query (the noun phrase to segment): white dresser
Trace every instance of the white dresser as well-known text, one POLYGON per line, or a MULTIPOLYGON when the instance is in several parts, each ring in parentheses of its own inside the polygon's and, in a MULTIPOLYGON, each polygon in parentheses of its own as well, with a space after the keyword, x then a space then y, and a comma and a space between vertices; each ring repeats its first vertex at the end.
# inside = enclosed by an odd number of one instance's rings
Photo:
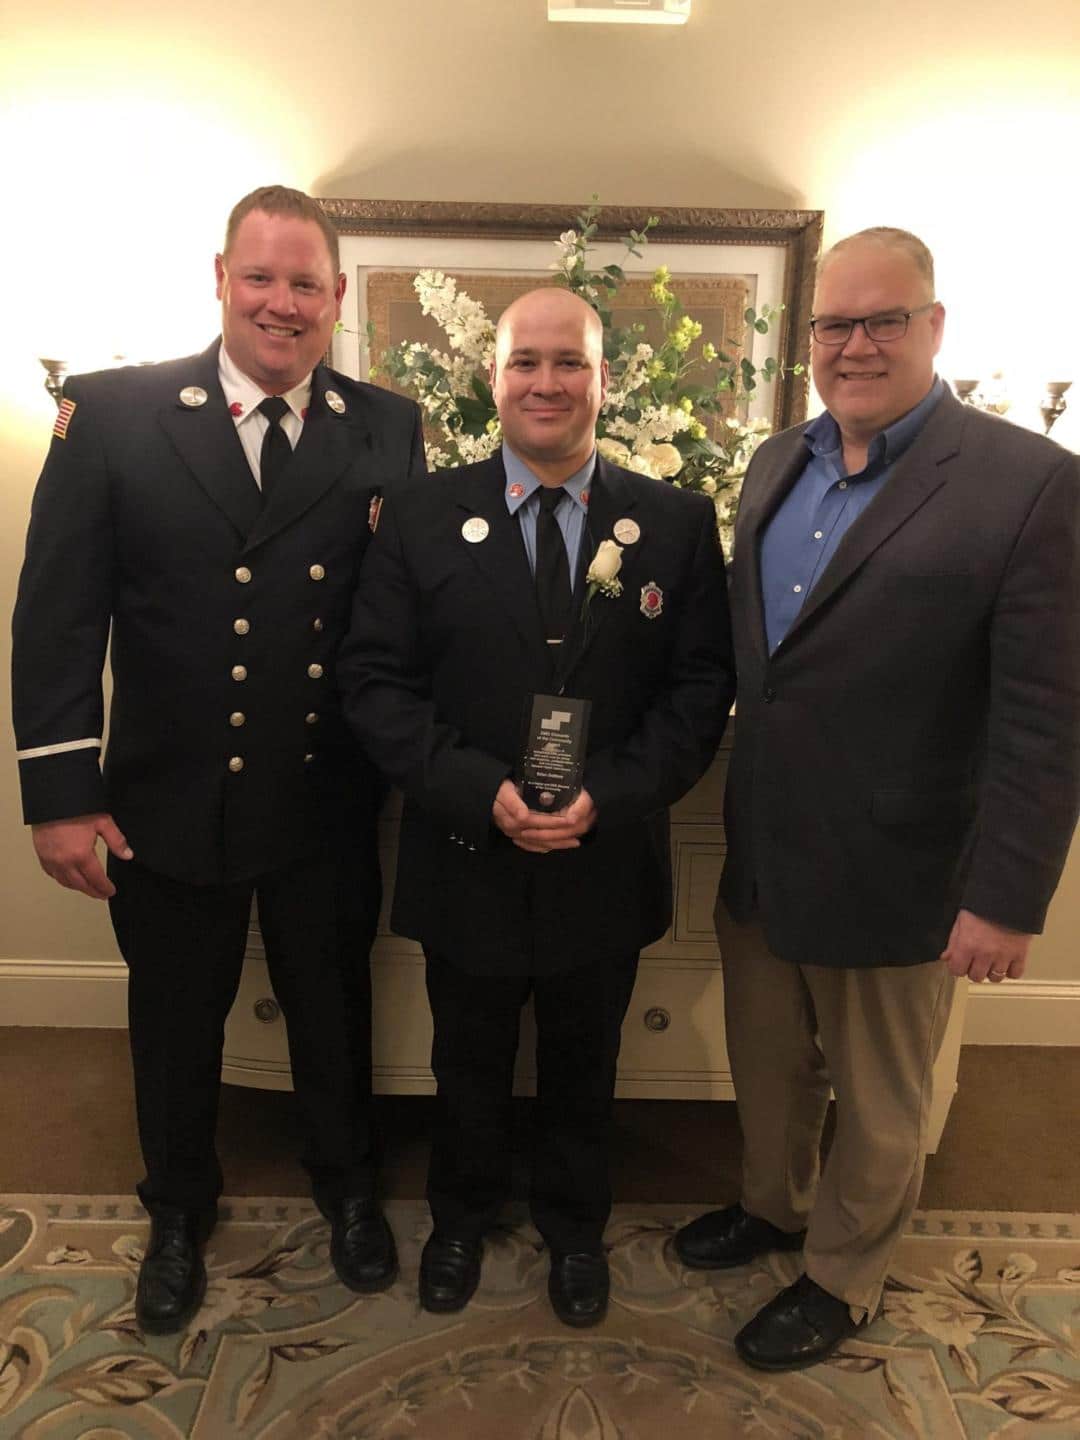
MULTIPOLYGON (((730 744, 726 740, 709 772, 672 812, 671 830, 675 913, 670 931, 642 954, 636 987, 624 1025, 616 1095, 625 1098, 734 1099, 724 1038, 722 968, 712 924, 712 911, 725 850, 721 803, 730 744)), ((387 922, 399 824, 399 796, 393 794, 380 821, 380 844, 386 895, 372 962, 374 1001, 374 1088, 381 1093, 433 1093, 434 1083, 429 1066, 432 1029, 424 983, 424 962, 418 944, 390 934, 387 922)), ((257 925, 253 922, 240 990, 227 1024, 223 1078, 232 1083, 282 1089, 291 1087, 284 1022, 270 986, 257 925)), ((966 987, 958 987, 958 998, 938 1064, 928 1149, 936 1149, 954 1092, 966 987)), ((517 1089, 529 1094, 534 1080, 531 1009, 523 1017, 517 1089)))

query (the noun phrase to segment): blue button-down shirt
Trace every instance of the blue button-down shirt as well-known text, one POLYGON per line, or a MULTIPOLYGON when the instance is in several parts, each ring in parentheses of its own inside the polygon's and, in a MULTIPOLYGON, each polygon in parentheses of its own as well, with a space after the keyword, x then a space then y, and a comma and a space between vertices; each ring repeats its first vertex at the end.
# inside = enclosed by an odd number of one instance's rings
POLYGON ((848 476, 843 459, 841 432, 834 418, 826 412, 812 422, 802 434, 810 453, 808 463, 767 526, 761 542, 760 562, 768 649, 770 655, 787 635, 810 591, 827 566, 844 534, 884 487, 898 459, 913 442, 944 392, 944 383, 936 376, 932 387, 919 404, 872 439, 863 471, 848 476))
MULTIPOLYGON (((506 479, 505 499, 510 515, 517 514, 531 570, 535 577, 536 563, 536 533, 541 483, 525 462, 504 443, 502 450, 506 479)), ((596 456, 595 450, 584 466, 563 483, 564 495, 554 511, 566 546, 572 587, 576 581, 580 549, 586 525, 588 494, 595 468, 596 456)))

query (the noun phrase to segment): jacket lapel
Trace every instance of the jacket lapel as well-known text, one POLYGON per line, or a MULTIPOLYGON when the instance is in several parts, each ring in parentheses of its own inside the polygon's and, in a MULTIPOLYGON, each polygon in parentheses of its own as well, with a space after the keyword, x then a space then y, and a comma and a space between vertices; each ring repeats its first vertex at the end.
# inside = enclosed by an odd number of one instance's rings
POLYGON ((203 490, 224 513, 241 536, 247 536, 261 511, 261 497, 249 466, 232 417, 228 412, 218 376, 218 352, 220 341, 216 342, 193 361, 191 377, 163 407, 159 419, 181 458, 203 490), (192 405, 184 403, 180 396, 189 391, 205 393, 206 401, 192 405))
POLYGON ((880 492, 842 538, 830 562, 810 593, 781 646, 787 646, 792 638, 847 582, 862 564, 946 482, 947 474, 944 464, 959 450, 964 418, 962 405, 946 392, 918 436, 900 459, 880 492))
POLYGON ((803 440, 802 428, 790 434, 791 443, 786 453, 778 457, 775 468, 755 477, 755 485, 749 493, 744 490, 739 510, 740 542, 736 548, 735 585, 749 620, 749 629, 759 662, 767 660, 767 644, 760 558, 761 541, 765 528, 805 467, 810 454, 803 440))
POLYGON ((268 504, 259 511, 248 536, 245 549, 249 551, 265 542, 294 522, 322 498, 358 456, 375 449, 375 441, 354 397, 344 398, 333 389, 333 377, 321 363, 314 371, 310 404, 298 445, 268 504), (333 403, 326 401, 329 392, 333 403))
POLYGON ((517 517, 509 514, 505 499, 506 476, 501 456, 496 456, 473 469, 464 479, 457 500, 459 530, 455 539, 499 598, 503 614, 516 626, 525 645, 547 661, 548 648, 545 642, 535 595, 535 586, 517 517), (482 540, 470 542, 461 531, 473 519, 485 522, 488 531, 482 540))
MULTIPOLYGON (((575 589, 576 620, 563 646, 557 673, 561 688, 592 645, 611 614, 616 601, 598 592, 588 601, 585 575, 592 559, 603 540, 615 540, 614 526, 622 518, 632 519, 637 497, 619 469, 609 464, 598 455, 589 493, 587 528, 582 543, 575 589)), ((620 578, 626 591, 633 590, 633 576, 640 578, 642 556, 648 545, 648 535, 643 531, 634 545, 623 545, 620 578)))

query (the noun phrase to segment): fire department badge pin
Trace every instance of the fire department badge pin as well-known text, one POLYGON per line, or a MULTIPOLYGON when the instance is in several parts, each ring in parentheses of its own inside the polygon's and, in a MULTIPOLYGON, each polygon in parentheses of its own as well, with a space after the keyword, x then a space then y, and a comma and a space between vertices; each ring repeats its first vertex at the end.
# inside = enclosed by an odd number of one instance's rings
POLYGON ((660 616, 663 608, 663 592, 655 582, 650 581, 642 587, 640 595, 640 611, 646 618, 651 620, 660 616))

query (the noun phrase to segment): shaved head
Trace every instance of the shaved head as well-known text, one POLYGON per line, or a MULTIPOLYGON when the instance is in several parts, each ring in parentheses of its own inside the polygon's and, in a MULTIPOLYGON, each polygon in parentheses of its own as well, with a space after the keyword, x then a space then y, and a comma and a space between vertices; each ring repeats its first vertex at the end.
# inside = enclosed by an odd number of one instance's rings
POLYGON ((594 449, 596 423, 606 392, 608 369, 603 353, 603 328, 598 314, 584 300, 564 288, 552 287, 529 291, 509 305, 498 321, 491 383, 505 443, 547 485, 561 484, 587 462, 594 449))
POLYGON ((588 303, 572 292, 561 287, 550 286, 535 289, 517 297, 502 313, 496 325, 496 366, 511 347, 511 338, 516 324, 527 324, 534 320, 553 322, 563 318, 570 321, 579 320, 585 327, 585 337, 590 346, 595 348, 597 363, 602 359, 603 341, 603 327, 598 314, 588 303))

